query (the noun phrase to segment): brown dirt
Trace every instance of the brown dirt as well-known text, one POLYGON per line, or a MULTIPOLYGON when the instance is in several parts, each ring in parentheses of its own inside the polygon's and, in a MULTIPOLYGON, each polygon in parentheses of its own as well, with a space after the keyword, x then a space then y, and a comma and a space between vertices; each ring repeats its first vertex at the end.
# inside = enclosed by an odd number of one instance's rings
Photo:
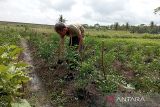
POLYGON ((44 88, 43 89, 43 84, 42 84, 40 79, 36 72, 35 66, 32 64, 34 63, 32 57, 31 58, 31 53, 30 51, 26 40, 22 38, 21 41, 21 47, 24 49, 23 52, 20 57, 27 63, 28 63, 29 67, 28 69, 30 70, 29 74, 28 74, 31 78, 31 79, 27 85, 25 91, 26 95, 25 97, 29 102, 32 105, 30 106, 39 107, 50 107, 51 105, 47 94, 44 88))
POLYGON ((69 82, 62 81, 65 83, 61 83, 60 80, 62 80, 69 72, 68 70, 67 72, 65 65, 56 65, 50 66, 44 61, 40 58, 37 57, 35 53, 36 53, 36 48, 31 45, 30 44, 30 49, 31 53, 33 56, 33 61, 35 68, 35 72, 36 74, 40 79, 43 85, 44 91, 45 89, 48 95, 49 95, 50 101, 52 105, 52 106, 49 107, 55 107, 59 106, 59 102, 62 103, 60 102, 62 101, 57 101, 57 99, 52 96, 55 94, 57 94, 56 98, 60 96, 62 98, 58 100, 65 100, 62 102, 65 107, 87 107, 86 103, 83 102, 85 101, 80 102, 75 99, 74 96, 74 92, 75 88, 74 85, 74 81, 67 81, 69 82), (56 66, 56 69, 54 69, 54 66, 56 66), (53 69, 48 69, 51 68, 53 69), (63 95, 62 93, 63 91, 63 95))
POLYGON ((113 68, 115 69, 121 74, 129 80, 132 80, 135 76, 135 75, 134 71, 130 68, 121 63, 121 62, 117 60, 113 62, 113 68))

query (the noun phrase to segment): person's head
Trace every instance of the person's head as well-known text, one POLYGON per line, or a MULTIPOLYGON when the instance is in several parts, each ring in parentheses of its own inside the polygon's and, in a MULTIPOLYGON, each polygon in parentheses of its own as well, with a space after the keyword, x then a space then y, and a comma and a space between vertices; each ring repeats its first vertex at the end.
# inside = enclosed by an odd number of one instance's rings
POLYGON ((56 22, 54 29, 55 27, 55 31, 62 37, 60 38, 64 38, 65 34, 66 36, 67 29, 66 25, 64 23, 60 22, 58 22, 57 24, 56 22))

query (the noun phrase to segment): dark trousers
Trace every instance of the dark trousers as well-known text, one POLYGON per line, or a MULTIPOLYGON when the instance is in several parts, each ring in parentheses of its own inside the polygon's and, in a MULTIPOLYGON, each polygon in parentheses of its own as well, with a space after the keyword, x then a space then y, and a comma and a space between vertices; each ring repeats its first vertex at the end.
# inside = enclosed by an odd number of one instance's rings
POLYGON ((69 42, 69 46, 72 46, 79 45, 79 41, 78 36, 74 36, 74 38, 73 36, 71 40, 71 36, 69 42))
MULTIPOLYGON (((70 40, 69 40, 69 46, 77 46, 77 49, 79 44, 79 38, 76 36, 75 37, 72 37, 72 39, 70 38, 70 40), (71 43, 73 43, 71 44, 71 43), (72 42, 71 42, 72 41, 72 42)), ((84 49, 84 45, 82 45, 80 46, 80 51, 82 51, 84 49)))

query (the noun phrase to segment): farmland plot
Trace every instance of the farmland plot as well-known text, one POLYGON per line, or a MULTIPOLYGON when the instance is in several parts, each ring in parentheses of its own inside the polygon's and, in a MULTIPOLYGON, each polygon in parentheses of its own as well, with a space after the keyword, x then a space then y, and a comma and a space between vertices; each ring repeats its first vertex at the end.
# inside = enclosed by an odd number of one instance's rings
MULTIPOLYGON (((40 80, 48 98, 49 102, 52 106, 77 107, 92 107, 96 106, 100 107, 107 106, 110 102, 105 101, 108 94, 120 93, 125 94, 131 93, 130 94, 136 93, 137 96, 143 94, 152 94, 159 93, 160 83, 160 48, 159 35, 149 35, 147 34, 139 36, 140 35, 134 34, 130 35, 130 33, 124 32, 119 33, 111 32, 107 35, 101 31, 103 35, 94 33, 88 29, 88 33, 84 41, 84 50, 80 53, 76 51, 74 47, 68 47, 68 39, 66 39, 64 48, 63 55, 60 55, 59 44, 59 36, 55 33, 44 33, 36 31, 28 30, 24 32, 13 32, 19 38, 24 37, 28 42, 29 49, 33 58, 33 65, 35 69, 36 75, 40 80), (95 34, 97 35, 92 35, 92 33, 95 34), (156 39, 155 41, 154 36, 156 39)), ((2 46, 4 44, 2 41, 10 42, 7 41, 13 41, 12 44, 17 43, 16 37, 12 35, 13 40, 9 40, 5 37, 0 41, 2 46)), ((158 103, 155 99, 154 102, 144 102, 145 104, 158 106, 158 103)), ((127 102, 123 105, 121 102, 116 102, 115 105, 118 106, 127 106, 127 102)), ((29 101, 30 105, 37 106, 34 103, 31 98, 29 101)), ((8 33, 6 32, 2 32, 3 34, 8 33)), ((147 100, 146 96, 144 99, 147 100)))

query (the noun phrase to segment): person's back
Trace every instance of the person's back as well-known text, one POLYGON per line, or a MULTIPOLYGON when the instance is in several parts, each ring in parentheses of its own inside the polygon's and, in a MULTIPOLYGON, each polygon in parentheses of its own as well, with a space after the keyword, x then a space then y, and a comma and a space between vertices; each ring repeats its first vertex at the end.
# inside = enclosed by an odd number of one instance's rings
POLYGON ((67 35, 70 36, 70 40, 69 45, 72 46, 80 44, 79 43, 79 35, 81 35, 83 39, 84 35, 84 27, 78 24, 72 24, 67 26, 68 28, 68 30, 67 35))
POLYGON ((73 24, 69 26, 73 26, 77 29, 80 30, 80 31, 82 35, 82 37, 84 37, 84 33, 85 29, 82 25, 78 24, 73 24))
POLYGON ((78 45, 78 50, 82 50, 81 49, 83 41, 84 34, 84 30, 83 26, 76 24, 72 24, 67 26, 63 23, 59 22, 61 23, 57 23, 55 26, 55 29, 58 34, 60 35, 61 39, 64 39, 65 35, 66 35, 70 37, 70 40, 69 45, 72 46, 78 45))

